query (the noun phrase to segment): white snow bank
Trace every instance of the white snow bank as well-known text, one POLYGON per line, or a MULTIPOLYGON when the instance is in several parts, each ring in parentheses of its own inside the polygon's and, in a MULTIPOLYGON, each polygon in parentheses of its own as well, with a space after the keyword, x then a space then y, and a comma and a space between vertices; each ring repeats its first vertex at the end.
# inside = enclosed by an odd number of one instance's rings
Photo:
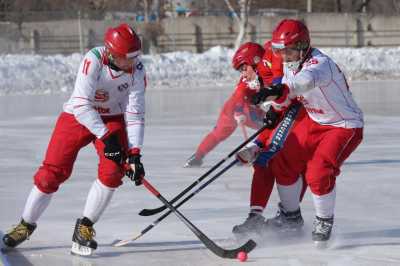
MULTIPOLYGON (((191 87, 205 85, 219 85, 236 82, 238 73, 231 68, 231 60, 234 50, 220 47, 215 47, 202 54, 197 54, 186 52, 178 52, 154 55, 144 55, 142 59, 146 67, 151 88, 191 87)), ((0 95, 21 94, 56 94, 69 92, 73 89, 76 72, 82 57, 79 53, 66 56, 59 55, 51 56, 29 55, 0 55, 0 95)), ((394 48, 327 48, 321 49, 333 58, 347 75, 349 79, 393 79, 400 78, 400 47, 394 48)))

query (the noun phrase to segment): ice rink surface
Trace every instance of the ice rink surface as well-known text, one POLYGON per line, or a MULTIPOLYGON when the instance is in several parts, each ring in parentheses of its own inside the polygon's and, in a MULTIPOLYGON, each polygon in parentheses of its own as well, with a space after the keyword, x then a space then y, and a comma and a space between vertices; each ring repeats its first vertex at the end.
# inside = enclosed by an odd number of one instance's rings
MULTIPOLYGON (((305 222, 304 235, 285 239, 271 235, 260 241, 259 246, 251 253, 245 265, 289 265, 293 266, 358 265, 400 265, 400 116, 394 113, 390 116, 367 114, 364 140, 355 153, 347 160, 337 181, 337 201, 334 234, 329 248, 325 250, 316 249, 311 240, 311 229, 314 213, 311 197, 307 194, 302 204, 302 211, 305 222)), ((116 193, 110 205, 96 226, 99 248, 93 258, 83 258, 69 255, 74 222, 82 213, 87 193, 96 176, 97 161, 93 146, 89 146, 80 152, 72 176, 55 195, 49 207, 39 221, 37 229, 30 239, 15 250, 3 251, 2 259, 4 265, 36 266, 149 265, 240 265, 239 261, 219 258, 206 249, 185 225, 172 214, 141 238, 125 247, 116 248, 111 245, 115 239, 124 239, 136 235, 159 216, 143 217, 136 215, 143 208, 160 207, 160 202, 143 187, 136 187, 126 180, 116 193)), ((217 114, 215 107, 208 115, 193 115, 174 113, 153 115, 147 120, 143 161, 148 180, 169 200, 204 173, 211 166, 226 155, 244 139, 239 130, 207 157, 203 168, 191 169, 181 168, 185 161, 193 152, 201 139, 214 125, 217 114)), ((27 196, 32 186, 32 176, 41 162, 56 118, 55 112, 25 111, 23 116, 14 110, 24 108, 34 111, 35 102, 9 97, 6 104, 16 107, 12 110, 3 108, 0 123, 0 230, 4 232, 18 222, 27 196)), ((223 247, 235 247, 231 232, 233 226, 242 222, 247 217, 251 169, 246 167, 234 167, 180 208, 183 214, 212 239, 223 247)), ((278 200, 275 190, 264 214, 268 218, 275 214, 278 200)), ((59 99, 49 98, 43 103, 60 105, 59 99)))

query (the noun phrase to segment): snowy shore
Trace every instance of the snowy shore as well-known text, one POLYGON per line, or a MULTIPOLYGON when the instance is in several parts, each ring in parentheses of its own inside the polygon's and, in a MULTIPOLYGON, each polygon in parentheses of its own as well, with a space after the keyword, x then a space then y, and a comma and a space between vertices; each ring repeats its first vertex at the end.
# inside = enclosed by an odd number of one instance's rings
MULTIPOLYGON (((201 54, 195 54, 187 52, 180 52, 152 55, 143 55, 142 59, 147 69, 150 89, 160 89, 213 86, 222 86, 235 83, 238 75, 231 67, 231 60, 234 50, 221 47, 215 47, 201 54)), ((73 88, 75 76, 83 55, 77 54, 67 56, 59 55, 48 56, 34 55, 0 55, 0 95, 43 94, 60 94, 70 92, 73 88)), ((393 48, 323 48, 322 50, 334 59, 346 74, 349 80, 400 79, 400 47, 393 48)))

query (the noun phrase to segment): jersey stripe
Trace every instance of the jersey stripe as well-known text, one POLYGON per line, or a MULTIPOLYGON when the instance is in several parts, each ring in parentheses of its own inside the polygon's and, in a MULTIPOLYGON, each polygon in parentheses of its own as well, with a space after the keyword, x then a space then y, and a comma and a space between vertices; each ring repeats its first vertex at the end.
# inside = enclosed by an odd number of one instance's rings
POLYGON ((91 51, 100 61, 101 59, 101 55, 99 51, 95 48, 94 47, 91 51))

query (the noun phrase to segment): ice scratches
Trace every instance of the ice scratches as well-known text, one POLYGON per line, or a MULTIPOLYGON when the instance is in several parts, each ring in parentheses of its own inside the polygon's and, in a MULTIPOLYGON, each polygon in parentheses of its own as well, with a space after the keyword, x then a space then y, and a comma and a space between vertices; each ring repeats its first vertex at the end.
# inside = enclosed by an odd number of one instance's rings
POLYGON ((239 243, 243 243, 250 238, 254 240, 257 244, 259 249, 268 248, 278 248, 302 245, 307 245, 312 244, 311 236, 311 232, 312 228, 306 224, 300 230, 281 232, 276 231, 272 230, 265 230, 260 233, 256 233, 238 234, 234 236, 235 240, 239 243))
POLYGON ((97 264, 93 261, 90 261, 90 257, 89 259, 85 257, 77 256, 73 256, 72 261, 71 259, 72 265, 73 266, 94 266, 97 264))
MULTIPOLYGON (((149 242, 132 242, 123 246, 124 247, 134 247, 143 251, 147 251, 145 250, 150 249, 153 251, 173 251, 197 249, 205 249, 205 248, 202 242, 198 240, 187 240, 183 241, 171 241, 149 242), (156 250, 154 249, 157 248, 156 250)), ((112 246, 116 243, 120 241, 119 239, 115 239, 110 245, 112 246)), ((224 241, 227 239, 218 239, 214 241, 217 242, 224 241)))

